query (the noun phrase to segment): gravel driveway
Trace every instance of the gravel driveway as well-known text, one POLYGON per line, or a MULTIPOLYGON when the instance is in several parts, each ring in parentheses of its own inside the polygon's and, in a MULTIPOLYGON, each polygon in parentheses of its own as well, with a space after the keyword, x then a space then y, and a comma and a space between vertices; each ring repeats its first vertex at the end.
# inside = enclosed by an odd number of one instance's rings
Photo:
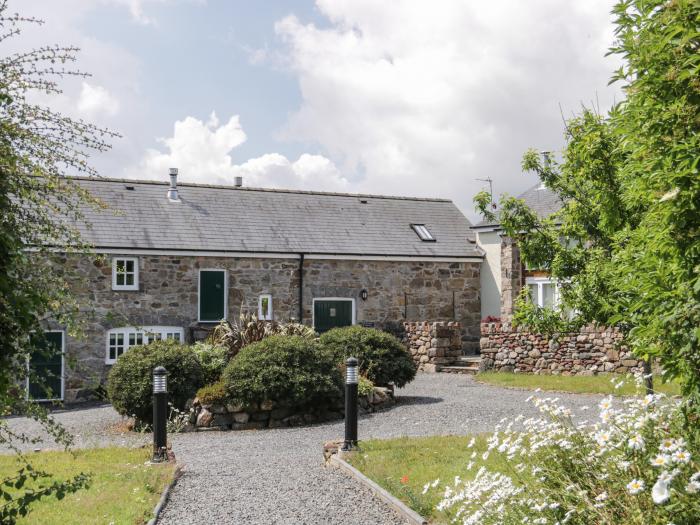
MULTIPOLYGON (((163 525, 200 524, 389 524, 402 523, 396 514, 345 474, 333 468, 323 466, 322 445, 325 441, 342 438, 344 431, 343 421, 307 427, 253 431, 223 432, 216 431, 171 435, 177 460, 185 465, 184 474, 175 487, 159 522, 163 525)), ((419 374, 414 382, 397 392, 397 405, 390 410, 362 417, 359 424, 359 439, 446 434, 461 434, 490 431, 503 418, 536 413, 531 404, 524 402, 531 392, 483 385, 466 376, 443 374, 419 374)), ((108 405, 55 413, 55 417, 76 435, 76 446, 133 445, 150 442, 151 436, 120 432, 117 423, 121 420, 108 405)), ((572 408, 595 404, 601 396, 560 394, 562 401, 572 408)), ((24 418, 10 418, 9 423, 13 430, 34 430, 37 426, 24 418)))
MULTIPOLYGON (((322 466, 322 442, 343 437, 344 427, 342 421, 302 428, 236 432, 213 432, 182 434, 173 437, 173 446, 178 460, 186 465, 183 477, 179 480, 159 521, 162 525, 215 523, 248 524, 387 524, 402 523, 398 516, 342 472, 322 466)), ((460 434, 491 431, 501 418, 534 411, 525 400, 532 392, 506 389, 479 384, 470 377, 445 374, 431 375, 419 374, 414 382, 397 392, 398 405, 390 410, 361 418, 359 425, 359 439, 444 434, 460 434)), ((594 404, 600 396, 560 395, 570 407, 594 404)))

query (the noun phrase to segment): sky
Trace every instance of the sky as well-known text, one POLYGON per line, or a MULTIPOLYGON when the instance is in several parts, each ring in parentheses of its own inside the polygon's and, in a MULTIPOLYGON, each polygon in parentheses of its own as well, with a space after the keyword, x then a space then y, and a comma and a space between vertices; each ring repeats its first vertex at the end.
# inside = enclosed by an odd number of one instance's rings
POLYGON ((65 80, 61 96, 37 97, 37 102, 120 132, 111 151, 91 159, 102 176, 166 181, 169 167, 178 167, 180 181, 230 185, 239 174, 248 186, 449 198, 472 220, 477 219, 471 199, 492 178, 495 193, 516 195, 537 182, 534 175, 521 173, 520 161, 527 148, 558 151, 564 146, 563 119, 594 103, 603 111, 622 96, 618 86, 607 86, 618 59, 604 56, 613 41, 612 0, 478 0, 263 0, 9 0, 9 11, 38 17, 46 23, 28 28, 11 45, 22 49, 56 43, 80 46, 77 66, 91 77, 65 80))

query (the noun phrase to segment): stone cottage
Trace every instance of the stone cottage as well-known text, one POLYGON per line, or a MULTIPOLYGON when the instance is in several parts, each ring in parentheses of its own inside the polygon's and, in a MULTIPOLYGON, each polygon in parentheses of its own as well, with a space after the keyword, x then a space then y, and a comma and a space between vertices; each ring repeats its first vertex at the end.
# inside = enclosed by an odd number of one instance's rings
MULTIPOLYGON (((618 331, 604 327, 586 327, 578 333, 561 334, 556 338, 550 338, 538 333, 531 333, 526 328, 514 329, 511 324, 514 311, 514 303, 524 286, 528 288, 532 301, 541 307, 556 307, 560 301, 558 283, 546 270, 527 268, 520 259, 518 246, 508 237, 504 235, 498 223, 483 221, 472 227, 476 234, 478 246, 483 250, 484 258, 480 273, 481 311, 482 316, 480 350, 482 356, 481 369, 493 369, 504 371, 589 375, 601 372, 625 373, 631 371, 641 371, 644 365, 631 354, 618 331)), ((549 217, 562 208, 562 201, 541 182, 517 196, 541 218, 549 217)))
POLYGON ((465 353, 478 347, 479 338, 481 253, 466 217, 448 200, 265 189, 243 187, 239 179, 234 187, 177 183, 177 170, 171 170, 170 182, 93 178, 76 179, 80 185, 109 206, 102 211, 84 207, 86 225, 79 225, 84 239, 93 247, 94 255, 58 255, 60 270, 66 272, 80 304, 85 336, 75 339, 60 326, 48 324, 50 340, 64 351, 55 362, 34 362, 35 368, 55 371, 61 380, 51 389, 67 402, 84 398, 104 380, 112 364, 132 346, 163 338, 189 342, 202 337, 223 318, 235 320, 241 311, 256 313, 262 319, 303 322, 321 332, 336 326, 359 324, 400 332, 406 321, 451 321, 461 327, 461 348, 465 353))

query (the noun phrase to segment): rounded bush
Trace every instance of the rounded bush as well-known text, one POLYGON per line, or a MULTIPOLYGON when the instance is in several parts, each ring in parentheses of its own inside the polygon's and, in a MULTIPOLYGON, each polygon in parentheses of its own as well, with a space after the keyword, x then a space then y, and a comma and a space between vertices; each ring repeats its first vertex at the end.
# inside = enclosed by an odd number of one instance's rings
POLYGON ((222 375, 222 380, 226 386, 229 397, 234 401, 247 405, 271 401, 277 406, 307 411, 316 411, 337 407, 342 403, 343 387, 342 375, 334 356, 322 349, 314 340, 298 336, 278 336, 267 337, 259 342, 245 346, 227 366, 222 375))
POLYGON ((119 357, 109 374, 107 385, 108 397, 117 412, 125 416, 133 416, 142 422, 152 423, 152 379, 153 369, 157 366, 164 366, 168 372, 167 383, 169 402, 179 409, 184 409, 186 403, 204 383, 204 375, 200 362, 191 348, 173 341, 157 341, 148 345, 133 347, 119 357))
POLYGON ((415 378, 416 367, 410 354, 401 341, 392 335, 379 330, 355 325, 350 327, 336 328, 322 334, 319 340, 320 344, 335 356, 337 362, 343 362, 350 356, 356 357, 359 362, 359 371, 376 385, 383 386, 393 383, 400 388, 415 378))

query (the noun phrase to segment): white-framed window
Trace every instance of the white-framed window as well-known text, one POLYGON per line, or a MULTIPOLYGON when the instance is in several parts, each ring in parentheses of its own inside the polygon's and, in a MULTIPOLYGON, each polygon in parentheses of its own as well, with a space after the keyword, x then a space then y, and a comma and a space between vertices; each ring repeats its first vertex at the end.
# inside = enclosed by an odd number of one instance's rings
POLYGON ((139 271, 138 258, 134 257, 116 257, 112 259, 112 290, 138 290, 139 286, 139 271))
POLYGON ((435 239, 431 233, 428 229, 425 224, 411 224, 411 226, 415 232, 419 237, 422 241, 431 242, 435 241, 435 239))
POLYGON ((108 330, 106 337, 106 356, 105 363, 112 364, 125 352, 132 346, 144 345, 157 340, 171 339, 180 342, 184 342, 184 330, 182 327, 170 326, 145 326, 141 327, 121 327, 108 330))
POLYGON ((556 280, 549 277, 528 277, 526 280, 526 285, 528 288, 530 297, 533 303, 540 307, 555 308, 559 306, 560 301, 559 286, 556 280))
POLYGON ((272 295, 270 294, 260 294, 258 301, 258 319, 263 320, 273 320, 272 295))

